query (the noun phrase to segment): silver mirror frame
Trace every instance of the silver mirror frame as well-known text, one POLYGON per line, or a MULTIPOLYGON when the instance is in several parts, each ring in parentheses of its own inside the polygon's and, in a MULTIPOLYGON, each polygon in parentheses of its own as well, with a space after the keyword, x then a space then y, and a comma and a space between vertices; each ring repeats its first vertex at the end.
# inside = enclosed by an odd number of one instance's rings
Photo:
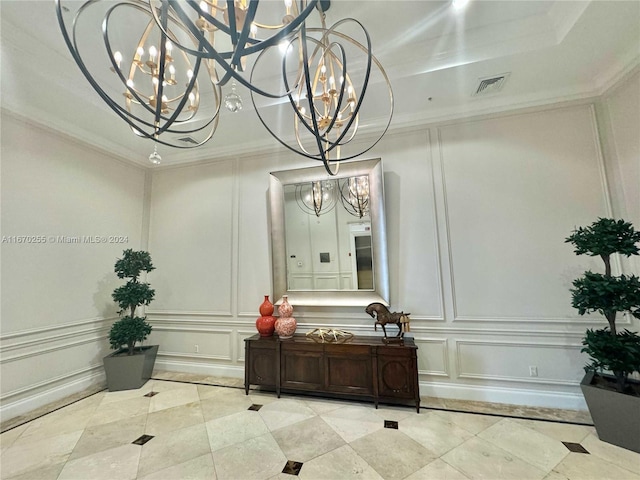
POLYGON ((323 167, 317 167, 271 172, 269 193, 270 205, 272 260, 273 298, 280 302, 283 295, 287 295, 290 303, 294 305, 307 306, 365 306, 376 301, 389 306, 389 279, 382 163, 381 159, 366 160, 341 163, 338 173, 331 178, 323 167), (286 243, 284 209, 284 185, 356 176, 369 175, 370 201, 370 215, 372 227, 372 238, 374 281, 374 289, 363 291, 354 290, 346 291, 337 290, 325 291, 314 291, 288 290, 287 281, 286 243))

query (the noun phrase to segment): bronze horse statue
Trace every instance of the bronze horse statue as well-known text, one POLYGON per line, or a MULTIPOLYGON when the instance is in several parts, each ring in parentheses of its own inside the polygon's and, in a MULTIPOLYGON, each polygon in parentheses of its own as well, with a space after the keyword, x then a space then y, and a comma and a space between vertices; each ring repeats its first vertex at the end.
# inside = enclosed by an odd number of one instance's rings
POLYGON ((387 333, 385 327, 386 324, 395 324, 399 330, 397 334, 394 338, 400 341, 404 335, 404 333, 410 331, 409 323, 410 321, 409 317, 410 313, 396 312, 391 313, 386 306, 377 302, 369 304, 364 311, 375 319, 374 328, 377 332, 377 325, 380 325, 383 329, 385 341, 388 341, 387 333))

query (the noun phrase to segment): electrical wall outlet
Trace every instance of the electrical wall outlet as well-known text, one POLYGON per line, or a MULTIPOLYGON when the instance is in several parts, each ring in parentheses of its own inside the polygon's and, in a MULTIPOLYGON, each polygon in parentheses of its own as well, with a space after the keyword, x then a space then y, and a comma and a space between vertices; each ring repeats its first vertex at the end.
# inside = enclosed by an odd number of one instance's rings
POLYGON ((537 366, 529 366, 529 373, 530 377, 538 377, 538 370, 537 366))
POLYGON ((197 345, 194 345, 195 349, 195 352, 198 353, 199 353, 199 345, 195 344, 197 345))

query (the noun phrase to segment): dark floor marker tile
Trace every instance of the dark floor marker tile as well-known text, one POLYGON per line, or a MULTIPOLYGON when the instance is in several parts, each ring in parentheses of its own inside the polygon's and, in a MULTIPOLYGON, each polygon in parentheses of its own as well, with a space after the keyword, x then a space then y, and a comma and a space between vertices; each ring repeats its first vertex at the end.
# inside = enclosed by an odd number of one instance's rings
POLYGON ((384 423, 384 427, 387 428, 394 429, 398 429, 398 423, 397 421, 393 421, 385 420, 384 423))
POLYGON ((562 442, 571 452, 588 454, 591 453, 587 451, 582 445, 578 443, 566 442, 562 442))
POLYGON ((257 404, 253 404, 247 409, 253 411, 257 411, 261 409, 263 405, 257 404))
POLYGON ((160 392, 156 392, 152 391, 144 395, 144 397, 152 397, 158 394, 160 392))
POLYGON ((302 462, 290 461, 289 459, 285 465, 285 466, 282 471, 282 473, 296 476, 299 474, 303 464, 302 462))
POLYGON ((143 445, 152 439, 155 436, 147 435, 143 435, 141 436, 132 442, 132 444, 141 445, 143 445))

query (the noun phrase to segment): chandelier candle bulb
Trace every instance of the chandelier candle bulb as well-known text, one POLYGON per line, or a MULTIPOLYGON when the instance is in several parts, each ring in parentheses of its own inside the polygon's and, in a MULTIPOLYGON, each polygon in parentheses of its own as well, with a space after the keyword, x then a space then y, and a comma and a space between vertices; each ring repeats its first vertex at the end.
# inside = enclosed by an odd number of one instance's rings
POLYGON ((115 61, 118 68, 121 68, 122 56, 121 52, 117 51, 114 54, 114 61, 115 61))
POLYGON ((155 59, 157 52, 157 50, 154 45, 149 48, 149 62, 151 62, 154 66, 155 64, 155 59))

